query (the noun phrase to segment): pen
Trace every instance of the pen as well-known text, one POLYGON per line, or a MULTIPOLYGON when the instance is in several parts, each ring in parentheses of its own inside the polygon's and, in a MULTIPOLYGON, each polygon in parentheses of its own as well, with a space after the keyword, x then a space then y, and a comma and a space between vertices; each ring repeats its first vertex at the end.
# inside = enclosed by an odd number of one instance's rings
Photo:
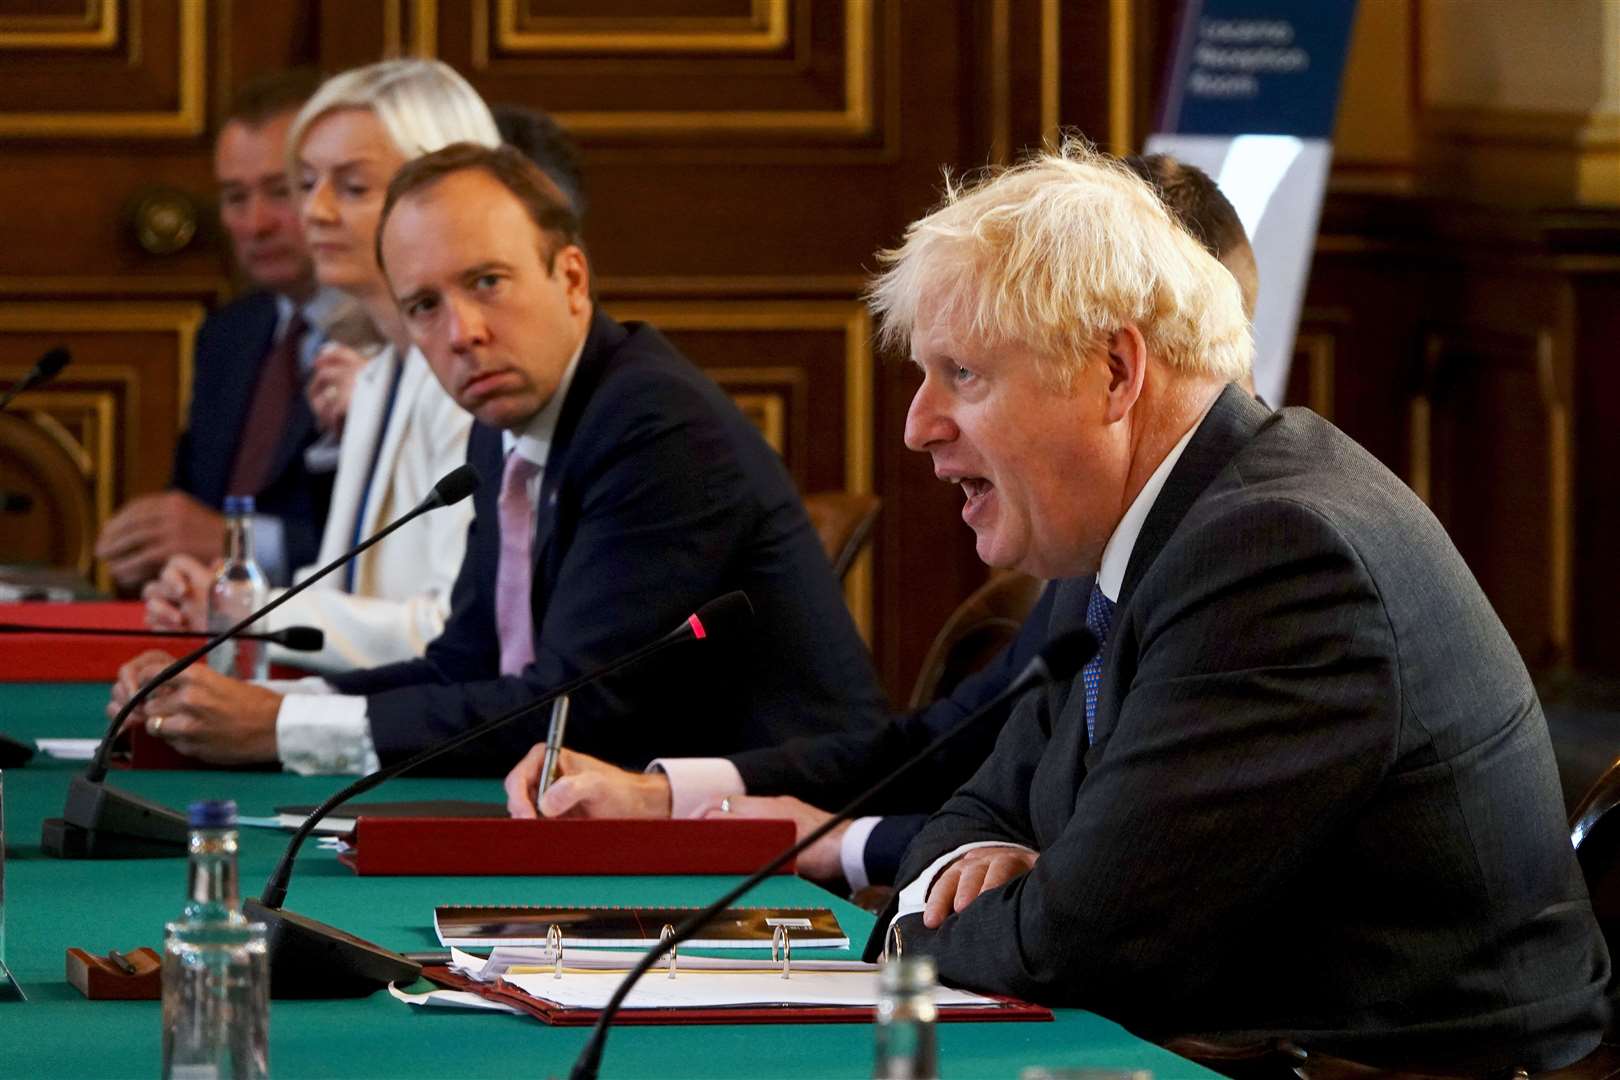
POLYGON ((570 698, 566 694, 561 696, 554 702, 551 714, 536 799, 536 804, 555 780, 569 709, 570 698))
POLYGON ((117 949, 108 949, 107 958, 126 975, 137 975, 137 969, 129 959, 117 949))

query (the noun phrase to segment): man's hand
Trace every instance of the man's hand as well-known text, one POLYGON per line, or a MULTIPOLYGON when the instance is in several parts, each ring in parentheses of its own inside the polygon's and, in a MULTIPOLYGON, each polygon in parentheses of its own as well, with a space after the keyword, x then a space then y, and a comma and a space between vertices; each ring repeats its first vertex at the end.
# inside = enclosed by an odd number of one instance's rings
POLYGON ((145 603, 145 621, 149 628, 159 630, 186 630, 198 632, 207 631, 208 596, 216 571, 190 555, 180 554, 170 558, 157 578, 147 582, 142 591, 142 597, 145 603))
POLYGON ((941 872, 930 889, 924 914, 924 925, 931 929, 939 927, 950 914, 961 912, 983 893, 1006 883, 1031 869, 1038 859, 1038 854, 1020 847, 993 846, 973 849, 963 855, 941 872))
MULTIPOLYGON (((125 721, 125 729, 141 722, 149 733, 165 740, 182 753, 216 764, 236 764, 275 761, 277 752, 276 721, 282 696, 262 687, 232 679, 200 663, 187 668, 154 693, 125 721)), ((114 715, 145 681, 173 660, 167 653, 150 650, 121 667, 108 708, 109 715, 114 715)))
POLYGON ((341 434, 357 373, 370 361, 369 357, 348 346, 329 341, 320 350, 315 358, 313 371, 306 388, 306 396, 320 431, 341 434))
POLYGON ((223 552, 225 530, 223 516, 182 491, 173 490, 136 497, 104 523, 95 545, 95 555, 105 562, 114 580, 123 588, 134 588, 155 577, 169 558, 184 553, 206 563, 219 558, 223 552))
MULTIPOLYGON (((692 816, 705 818, 738 817, 791 820, 795 826, 795 842, 802 840, 806 835, 826 822, 832 815, 791 796, 762 797, 758 796, 732 796, 724 800, 712 798, 699 806, 692 816), (722 801, 728 809, 722 808, 722 801)), ((844 878, 840 852, 842 838, 850 823, 845 822, 811 845, 798 857, 797 870, 801 875, 818 881, 841 882, 844 878)))
POLYGON ((536 805, 536 798, 546 743, 537 743, 511 771, 504 781, 509 813, 516 818, 552 817, 623 818, 669 818, 672 809, 668 778, 661 773, 644 774, 630 772, 581 753, 561 749, 558 762, 558 778, 536 805))

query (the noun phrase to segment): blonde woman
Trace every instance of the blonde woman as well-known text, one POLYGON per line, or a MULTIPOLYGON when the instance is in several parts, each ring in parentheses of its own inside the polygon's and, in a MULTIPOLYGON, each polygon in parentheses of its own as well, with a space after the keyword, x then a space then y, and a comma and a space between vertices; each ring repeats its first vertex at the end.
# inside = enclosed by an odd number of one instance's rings
MULTIPOLYGON (((362 306, 387 344, 367 362, 340 346, 328 346, 310 383, 311 403, 326 427, 342 424, 342 442, 330 513, 313 571, 424 499, 436 480, 463 462, 471 417, 447 396, 405 334, 374 255, 374 237, 388 181, 403 163, 454 142, 497 146, 500 140, 487 106, 465 80, 438 60, 393 60, 354 69, 327 80, 297 115, 289 134, 289 171, 300 195, 302 225, 319 281, 349 294, 362 306)), ((325 646, 319 653, 291 653, 274 646, 273 658, 323 673, 375 666, 418 656, 442 629, 472 514, 471 500, 432 513, 376 546, 271 614, 268 629, 307 624, 324 630, 325 646)), ((155 627, 204 627, 210 572, 195 559, 176 557, 146 590, 148 622, 155 627)))

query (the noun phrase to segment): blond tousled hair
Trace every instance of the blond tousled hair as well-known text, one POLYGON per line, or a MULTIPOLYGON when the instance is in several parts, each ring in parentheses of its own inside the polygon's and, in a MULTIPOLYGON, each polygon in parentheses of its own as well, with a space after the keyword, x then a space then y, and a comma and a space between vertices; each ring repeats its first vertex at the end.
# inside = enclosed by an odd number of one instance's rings
POLYGON ((372 110, 406 161, 457 142, 470 142, 493 148, 502 144, 489 107, 465 79, 442 61, 427 59, 398 59, 379 62, 342 72, 323 82, 299 112, 286 139, 291 172, 297 173, 296 153, 312 123, 335 110, 358 108, 372 110))
POLYGON ((1044 378, 1053 386, 1067 390, 1096 349, 1128 323, 1138 327, 1150 352, 1174 371, 1234 380, 1250 371, 1253 347, 1237 284, 1231 273, 1175 222, 1151 187, 1116 160, 1071 137, 1057 152, 1043 153, 961 184, 948 179, 943 204, 908 228, 902 246, 878 253, 885 266, 866 291, 884 345, 906 349, 922 303, 935 304, 931 318, 959 318, 964 330, 986 346, 1015 342, 1033 351, 1044 378))

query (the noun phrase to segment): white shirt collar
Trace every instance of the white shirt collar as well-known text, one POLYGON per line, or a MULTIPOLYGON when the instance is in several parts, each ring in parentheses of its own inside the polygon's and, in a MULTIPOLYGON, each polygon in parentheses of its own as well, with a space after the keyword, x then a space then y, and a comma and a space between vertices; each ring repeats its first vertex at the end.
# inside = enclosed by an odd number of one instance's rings
POLYGON ((1213 404, 1213 399, 1199 417, 1182 436, 1151 475, 1120 521, 1104 549, 1096 580, 1098 587, 1110 601, 1118 601, 1127 569, 1142 528, 1168 477, 1213 404))
POLYGON ((547 462, 550 446, 564 401, 576 371, 586 341, 583 337, 567 365, 556 390, 546 403, 520 431, 502 431, 503 450, 509 452, 515 449, 525 459, 543 468, 547 462))

